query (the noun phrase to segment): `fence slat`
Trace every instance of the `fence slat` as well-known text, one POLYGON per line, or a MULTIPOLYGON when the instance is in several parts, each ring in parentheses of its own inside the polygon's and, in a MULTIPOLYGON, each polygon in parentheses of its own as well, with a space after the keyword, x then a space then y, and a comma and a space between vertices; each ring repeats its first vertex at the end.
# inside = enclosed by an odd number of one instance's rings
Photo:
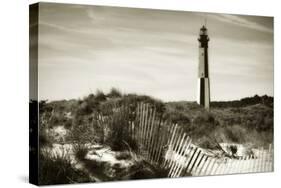
POLYGON ((162 132, 160 139, 159 147, 158 150, 157 154, 156 163, 157 163, 162 166, 162 161, 160 161, 161 157, 161 154, 164 148, 166 135, 165 134, 170 130, 168 129, 172 127, 168 127, 164 121, 163 124, 162 128, 163 128, 161 132, 162 132))
POLYGON ((199 159, 197 165, 196 163, 196 167, 194 171, 193 172, 194 175, 197 176, 200 170, 204 164, 204 160, 206 156, 205 154, 204 156, 204 153, 199 154, 201 155, 199 159))
POLYGON ((194 157, 197 152, 198 148, 196 147, 195 147, 194 151, 189 159, 186 167, 185 172, 189 172, 189 168, 192 162, 194 157))
POLYGON ((170 155, 168 157, 167 162, 166 164, 168 168, 172 166, 171 165, 174 160, 176 153, 177 155, 178 146, 179 146, 182 139, 181 133, 182 134, 183 134, 181 129, 178 129, 177 133, 175 134, 175 138, 176 138, 173 144, 172 142, 171 145, 168 146, 168 150, 167 153, 168 151, 170 155))
POLYGON ((183 133, 182 137, 181 135, 181 141, 178 148, 174 153, 175 157, 174 158, 170 163, 170 165, 167 165, 170 167, 170 171, 168 175, 169 176, 171 176, 174 172, 176 169, 178 165, 180 165, 179 161, 178 161, 182 153, 183 148, 183 144, 186 137, 186 133, 183 133))
POLYGON ((156 129, 156 133, 154 139, 152 148, 153 148, 151 153, 152 157, 152 159, 155 163, 156 159, 156 155, 159 143, 160 132, 162 123, 162 121, 160 118, 158 125, 158 127, 156 129))
POLYGON ((149 161, 151 161, 152 163, 151 156, 151 149, 153 141, 155 126, 156 128, 155 121, 155 117, 156 111, 155 109, 151 109, 153 110, 151 123, 150 127, 151 126, 149 133, 148 142, 148 146, 147 151, 148 149, 148 155, 149 161))
POLYGON ((207 171, 212 161, 212 158, 211 158, 208 156, 207 155, 205 163, 203 167, 199 173, 198 175, 201 176, 207 175, 207 171))
POLYGON ((144 112, 145 114, 144 121, 143 134, 142 147, 143 145, 142 154, 145 155, 145 150, 146 144, 145 146, 146 137, 147 127, 149 116, 149 111, 148 104, 145 104, 145 112, 144 112))
POLYGON ((152 110, 148 105, 147 110, 147 116, 146 121, 147 119, 145 127, 144 145, 146 151, 147 150, 148 144, 148 139, 149 131, 151 127, 150 128, 151 124, 151 122, 152 114, 151 116, 152 110))
POLYGON ((201 151, 200 149, 196 157, 195 158, 193 163, 190 169, 190 173, 192 174, 192 171, 195 165, 198 161, 197 161, 201 153, 201 151))
POLYGON ((213 175, 212 172, 214 167, 216 163, 217 158, 216 160, 216 158, 212 158, 212 162, 207 172, 206 171, 206 175, 213 175))
MULTIPOLYGON (((172 130, 171 128, 172 132, 172 135, 168 141, 167 144, 168 150, 167 150, 169 153, 169 149, 170 145, 172 145, 173 144, 175 139, 176 139, 175 135, 177 131, 177 123, 176 125, 172 125, 172 130)), ((165 159, 163 167, 165 167, 167 163, 169 160, 170 159, 165 159)))
POLYGON ((186 143, 183 149, 184 152, 183 153, 181 158, 181 162, 179 163, 184 164, 179 166, 178 166, 173 176, 174 177, 178 177, 182 174, 182 170, 183 170, 185 166, 184 167, 186 156, 191 150, 189 150, 189 148, 191 144, 192 139, 189 136, 186 141, 186 143))

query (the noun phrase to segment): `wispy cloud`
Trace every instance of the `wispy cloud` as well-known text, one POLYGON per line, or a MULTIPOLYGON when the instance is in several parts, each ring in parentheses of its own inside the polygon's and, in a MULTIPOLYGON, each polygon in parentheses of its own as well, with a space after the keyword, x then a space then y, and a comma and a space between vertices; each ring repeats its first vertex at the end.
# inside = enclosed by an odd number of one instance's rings
POLYGON ((271 28, 266 27, 256 22, 252 21, 249 20, 240 16, 225 14, 211 14, 207 16, 226 23, 233 24, 243 27, 256 30, 259 31, 269 33, 273 33, 273 29, 271 28))

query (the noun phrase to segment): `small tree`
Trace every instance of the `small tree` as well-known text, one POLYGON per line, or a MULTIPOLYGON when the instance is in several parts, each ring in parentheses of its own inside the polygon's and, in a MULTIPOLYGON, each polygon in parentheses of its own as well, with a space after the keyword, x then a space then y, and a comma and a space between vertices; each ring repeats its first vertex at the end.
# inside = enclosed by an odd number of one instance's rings
POLYGON ((106 96, 101 90, 97 90, 95 97, 95 100, 99 102, 105 101, 106 100, 106 96))
POLYGON ((118 98, 122 97, 122 93, 117 89, 115 88, 111 88, 111 89, 107 96, 110 98, 118 98))

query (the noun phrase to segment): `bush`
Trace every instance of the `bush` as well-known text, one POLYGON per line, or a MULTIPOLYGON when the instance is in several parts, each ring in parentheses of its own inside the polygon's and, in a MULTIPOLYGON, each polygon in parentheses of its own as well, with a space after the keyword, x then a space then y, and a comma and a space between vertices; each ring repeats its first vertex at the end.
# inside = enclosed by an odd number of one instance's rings
POLYGON ((144 95, 128 94, 127 95, 123 95, 123 97, 121 99, 121 103, 123 104, 127 104, 136 105, 138 103, 142 102, 148 104, 150 104, 156 108, 156 112, 159 114, 160 114, 164 113, 165 109, 165 105, 162 101, 149 96, 144 95))
MULTIPOLYGON (((81 116, 75 118, 75 122, 71 130, 71 132, 69 138, 71 140, 76 143, 80 144, 91 143, 95 143, 97 140, 97 136, 100 136, 96 134, 98 133, 94 131, 94 125, 93 125, 95 122, 96 121, 90 122, 81 116)), ((103 135, 101 135, 101 137, 103 137, 103 135)))
POLYGON ((87 170, 88 171, 92 174, 96 176, 100 179, 104 181, 106 181, 113 180, 109 178, 106 173, 106 169, 110 168, 107 166, 109 165, 108 162, 95 159, 90 159, 92 160, 86 159, 82 161, 84 165, 87 170))
POLYGON ((102 91, 98 90, 97 91, 95 96, 95 100, 98 102, 106 101, 106 96, 102 91))
POLYGON ((192 123, 190 127, 188 127, 188 132, 194 139, 198 139, 203 136, 209 135, 216 129, 219 124, 215 119, 213 115, 207 112, 203 112, 196 116, 192 123))
POLYGON ((121 118, 115 120, 112 125, 111 128, 112 128, 110 131, 106 140, 106 143, 110 146, 113 151, 122 151, 127 149, 127 147, 124 143, 124 141, 129 142, 131 142, 128 140, 131 140, 130 135, 126 134, 125 132, 124 119, 120 119, 123 117, 119 117, 121 118))
POLYGON ((231 153, 231 155, 236 155, 238 149, 237 146, 233 145, 231 145, 230 144, 229 149, 231 153))
POLYGON ((96 94, 97 95, 91 94, 90 94, 82 100, 81 99, 78 103, 78 107, 76 111, 76 115, 84 116, 85 115, 89 115, 98 110, 99 108, 100 103, 106 100, 106 97, 103 92, 98 90, 96 94))
POLYGON ((73 120, 69 119, 64 123, 64 127, 67 129, 70 129, 72 126, 72 121, 73 120))
POLYGON ((85 158, 89 150, 87 146, 83 144, 78 144, 74 145, 73 151, 76 158, 81 161, 85 160, 85 158))
POLYGON ((110 98, 118 98, 122 97, 122 93, 117 89, 116 88, 112 88, 108 94, 106 95, 110 98))
POLYGON ((174 111, 173 112, 167 113, 165 113, 164 118, 165 119, 166 119, 170 122, 174 124, 176 123, 180 125, 181 127, 185 127, 189 126, 191 122, 190 121, 189 117, 185 113, 178 111, 179 112, 174 111))
POLYGON ((107 122, 107 125, 108 129, 103 133, 106 134, 105 138, 105 142, 110 146, 112 150, 116 151, 120 151, 125 150, 129 147, 134 150, 137 149, 137 143, 132 138, 128 131, 130 117, 128 113, 125 113, 126 111, 121 110, 121 112, 116 112, 112 114, 112 121, 107 122))
POLYGON ((197 139, 197 143, 196 144, 200 147, 207 149, 218 149, 217 143, 214 137, 208 136, 210 135, 206 136, 207 135, 203 136, 197 139))
POLYGON ((42 147, 46 147, 51 146, 52 141, 47 135, 45 129, 43 129, 39 131, 39 145, 40 149, 42 147))
POLYGON ((48 123, 48 128, 51 128, 55 126, 64 125, 68 123, 66 122, 70 121, 61 113, 55 113, 55 114, 51 116, 50 121, 48 123))
POLYGON ((92 113, 93 111, 93 106, 91 105, 92 103, 88 101, 84 101, 80 103, 77 109, 76 114, 77 115, 83 116, 84 115, 88 115, 92 113))
POLYGON ((41 151, 39 155, 39 184, 41 185, 62 184, 77 183, 84 182, 89 182, 91 181, 89 175, 82 171, 74 168, 72 165, 71 161, 69 158, 67 153, 65 153, 61 155, 56 154, 54 155, 51 151, 47 151, 43 152, 41 151))
POLYGON ((225 135, 227 139, 231 142, 238 143, 245 143, 246 141, 246 135, 250 133, 244 128, 238 125, 233 125, 235 126, 230 126, 225 128, 224 131, 225 129, 225 135))

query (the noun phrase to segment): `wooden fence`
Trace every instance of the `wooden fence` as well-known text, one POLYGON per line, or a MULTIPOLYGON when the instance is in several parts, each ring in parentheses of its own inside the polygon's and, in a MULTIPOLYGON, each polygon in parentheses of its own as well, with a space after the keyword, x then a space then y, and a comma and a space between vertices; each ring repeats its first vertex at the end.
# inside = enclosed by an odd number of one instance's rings
POLYGON ((176 124, 169 123, 161 118, 161 114, 157 114, 155 107, 149 104, 139 103, 133 107, 128 105, 116 106, 113 109, 111 115, 98 115, 97 117, 99 124, 103 126, 108 132, 118 122, 123 127, 118 127, 125 130, 119 130, 120 142, 127 139, 134 140, 138 147, 135 152, 152 164, 169 171, 168 177, 178 177, 191 175, 196 176, 242 173, 267 172, 273 171, 273 149, 271 144, 268 149, 260 149, 253 155, 245 156, 234 158, 219 158, 192 144, 192 140, 183 129, 176 124))

